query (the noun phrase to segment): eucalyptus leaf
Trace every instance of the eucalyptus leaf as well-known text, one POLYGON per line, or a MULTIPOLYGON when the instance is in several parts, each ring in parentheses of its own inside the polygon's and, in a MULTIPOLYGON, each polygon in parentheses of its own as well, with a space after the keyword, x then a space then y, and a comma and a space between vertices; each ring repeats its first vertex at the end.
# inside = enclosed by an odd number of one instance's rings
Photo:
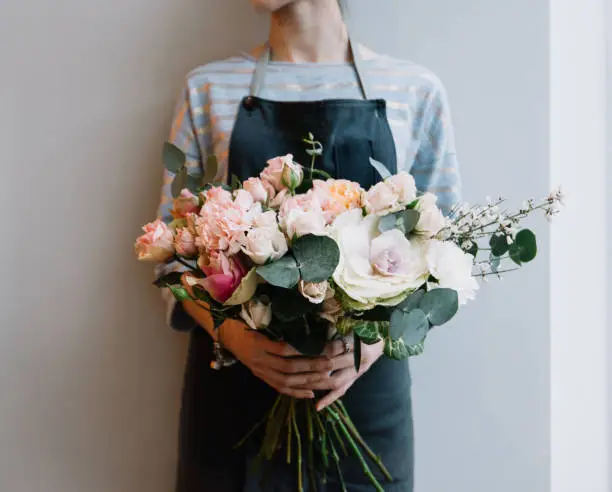
POLYGON ((358 374, 361 366, 362 350, 361 340, 359 336, 355 334, 354 337, 354 352, 353 350, 354 358, 354 362, 355 370, 358 374))
POLYGON ((169 142, 165 142, 163 149, 163 160, 165 168, 169 171, 175 174, 179 172, 184 166, 186 161, 186 157, 183 151, 173 144, 169 142))
POLYGON ((392 213, 381 217, 379 223, 378 227, 380 234, 394 229, 398 227, 398 218, 396 213, 392 213))
POLYGON ((208 156, 204 169, 204 174, 201 179, 201 186, 214 182, 218 169, 218 164, 216 156, 212 154, 208 156))
POLYGON ((240 180, 237 175, 233 174, 232 173, 231 182, 231 186, 232 190, 236 190, 241 188, 242 186, 242 184, 240 180))
POLYGON ((171 187, 172 197, 176 198, 180 195, 181 191, 187 186, 187 180, 188 176, 187 171, 184 166, 175 176, 172 182, 171 187))
POLYGON ((298 282, 300 278, 300 272, 295 258, 289 254, 269 264, 257 267, 256 272, 271 285, 287 289, 293 288, 298 282))
POLYGON ((390 335, 393 340, 403 339, 407 346, 422 342, 426 337, 430 327, 430 324, 424 312, 419 309, 414 309, 408 312, 401 309, 396 309, 391 316, 390 335))
POLYGON ((421 215, 417 210, 412 209, 408 209, 400 213, 399 219, 400 221, 400 230, 406 235, 410 234, 414 229, 418 223, 421 215))
POLYGON ((419 289, 414 292, 409 296, 401 303, 396 307, 407 312, 409 312, 419 307, 420 303, 424 296, 426 291, 423 289, 419 289))
POLYGON ((518 265, 532 261, 537 256, 537 243, 535 234, 530 229, 523 229, 516 234, 514 241, 509 250, 510 258, 518 265))
POLYGON ((491 248, 491 254, 498 257, 503 256, 510 249, 510 245, 508 243, 506 234, 493 234, 490 239, 489 244, 491 248))
POLYGON ((419 307, 426 315, 431 325, 436 326, 442 325, 452 319, 457 312, 459 307, 458 302, 458 294, 456 290, 445 288, 437 288, 427 292, 423 297, 419 307))
POLYGON ((338 246, 334 240, 326 236, 320 236, 309 234, 296 239, 292 247, 292 251, 298 266, 301 277, 305 282, 311 282, 318 283, 328 280, 334 272, 338 264, 340 257, 340 252, 338 246))
POLYGON ((201 181, 201 175, 194 175, 187 173, 186 183, 185 187, 195 195, 198 191, 200 187, 201 181))
POLYGON ((378 161, 370 157, 370 163, 375 169, 382 178, 384 180, 385 180, 392 176, 392 174, 385 165, 378 161))
POLYGON ((242 278, 241 282, 230 298, 223 304, 226 306, 235 306, 243 304, 250 300, 255 293, 257 286, 257 270, 254 268, 248 272, 246 276, 242 278))
POLYGON ((152 283, 156 286, 162 288, 166 287, 170 285, 181 285, 181 279, 183 272, 171 272, 167 274, 160 277, 152 283))

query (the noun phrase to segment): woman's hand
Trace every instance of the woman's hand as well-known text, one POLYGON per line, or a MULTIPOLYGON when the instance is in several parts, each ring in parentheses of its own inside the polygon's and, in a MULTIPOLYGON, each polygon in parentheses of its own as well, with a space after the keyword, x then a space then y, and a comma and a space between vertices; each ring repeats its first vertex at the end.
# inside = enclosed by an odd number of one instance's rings
POLYGON ((360 377, 383 355, 384 344, 382 341, 374 345, 370 345, 362 344, 361 351, 361 363, 359 372, 355 371, 354 355, 353 350, 346 352, 344 341, 336 341, 328 343, 324 355, 329 356, 333 366, 333 370, 328 377, 318 382, 304 386, 305 389, 316 390, 331 390, 321 400, 317 402, 317 410, 320 411, 342 397, 355 382, 360 377))
MULTIPOLYGON (((240 320, 228 319, 216 331, 206 303, 199 301, 184 301, 184 307, 188 314, 214 338, 220 337, 220 343, 257 376, 279 392, 294 397, 303 399, 314 398, 314 392, 309 387, 328 378, 334 366, 328 355, 313 359, 303 357, 296 350, 286 343, 275 342, 255 331, 248 329, 247 325, 240 320)), ((193 298, 193 291, 184 278, 191 274, 187 273, 183 275, 183 285, 193 298)))
POLYGON ((254 375, 261 379, 279 392, 296 398, 311 399, 315 397, 312 388, 327 379, 334 366, 333 361, 326 357, 321 357, 314 359, 304 357, 287 343, 276 342, 257 332, 249 329, 243 322, 236 320, 227 320, 220 328, 221 342, 233 355, 252 371, 254 375))

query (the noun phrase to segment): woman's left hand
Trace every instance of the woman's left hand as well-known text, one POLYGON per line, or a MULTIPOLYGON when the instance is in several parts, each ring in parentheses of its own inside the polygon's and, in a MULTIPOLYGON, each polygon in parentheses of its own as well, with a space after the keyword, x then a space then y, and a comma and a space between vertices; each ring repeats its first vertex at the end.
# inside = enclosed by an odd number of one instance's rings
POLYGON ((362 344, 361 351, 361 365, 358 373, 355 369, 353 346, 347 354, 345 347, 345 343, 341 340, 328 343, 325 350, 324 354, 330 358, 333 364, 333 369, 330 373, 329 377, 319 382, 309 385, 306 389, 317 390, 330 390, 330 392, 317 402, 316 408, 319 412, 343 396, 359 377, 369 370, 372 365, 382 356, 384 345, 382 341, 374 345, 370 345, 362 344))

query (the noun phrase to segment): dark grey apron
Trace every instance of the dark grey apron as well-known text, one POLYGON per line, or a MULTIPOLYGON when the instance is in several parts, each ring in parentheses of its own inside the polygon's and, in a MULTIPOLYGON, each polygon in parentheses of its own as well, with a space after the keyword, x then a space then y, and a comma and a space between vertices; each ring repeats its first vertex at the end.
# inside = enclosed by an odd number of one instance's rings
MULTIPOLYGON (((303 139, 311 132, 324 147, 316 166, 335 177, 350 179, 368 188, 379 179, 369 162, 370 157, 386 164, 393 173, 397 170, 395 145, 387 119, 385 100, 368 100, 368 89, 357 50, 353 50, 354 65, 364 100, 326 100, 311 102, 276 102, 259 97, 270 55, 268 50, 257 64, 250 92, 240 106, 230 142, 228 172, 242 180, 259 174, 269 158, 290 153, 303 165, 310 162, 303 139)), ((252 471, 250 465, 257 450, 256 438, 246 447, 236 450, 232 447, 265 413, 273 403, 276 393, 240 363, 217 372, 209 368, 213 347, 209 335, 201 328, 192 332, 185 378, 181 416, 180 445, 177 492, 292 492, 296 490, 295 469, 281 462, 268 464, 265 485, 261 485, 260 474, 252 471)), ((413 492, 413 431, 411 401, 411 382, 408 361, 396 362, 382 358, 355 383, 343 400, 355 424, 372 449, 380 455, 394 478, 394 483, 384 485, 387 492, 413 492)), ((364 492, 374 490, 354 458, 345 458, 342 464, 343 473, 349 492, 364 492)), ((326 492, 338 492, 340 488, 333 475, 325 488, 317 488, 326 492)))

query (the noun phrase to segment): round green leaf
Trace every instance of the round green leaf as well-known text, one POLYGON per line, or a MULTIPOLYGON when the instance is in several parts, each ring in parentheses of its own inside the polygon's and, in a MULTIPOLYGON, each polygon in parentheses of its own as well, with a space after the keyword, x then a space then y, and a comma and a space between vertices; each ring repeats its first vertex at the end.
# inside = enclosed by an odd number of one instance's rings
POLYGON ((418 223, 421 215, 417 210, 412 209, 408 209, 401 213, 399 220, 401 221, 400 230, 406 235, 410 234, 414 229, 418 223))
POLYGON ((370 157, 370 163, 375 169, 382 178, 384 180, 385 180, 393 175, 392 174, 385 165, 378 161, 370 157))
POLYGON ((186 161, 186 157, 183 151, 173 144, 169 142, 165 142, 163 149, 163 160, 165 168, 169 171, 176 174, 184 167, 186 161))
POLYGON ((445 288, 436 288, 426 293, 423 298, 420 304, 420 308, 425 314, 432 325, 437 326, 444 324, 454 317, 458 310, 458 294, 456 290, 445 288))
POLYGON ((495 256, 499 257, 505 254, 510 249, 510 245, 509 245, 507 240, 507 236, 503 234, 493 234, 490 239, 489 244, 491 248, 491 254, 495 256))
POLYGON ((329 279, 334 272, 338 264, 340 256, 340 252, 338 246, 334 240, 326 236, 320 236, 309 234, 299 238, 293 243, 292 251, 297 263, 302 279, 306 282, 311 282, 318 283, 329 279))
POLYGON ((532 261, 537 256, 537 243, 535 234, 530 229, 523 229, 516 234, 514 242, 510 248, 510 258, 519 265, 532 261))
POLYGON ((378 229, 381 234, 387 231, 392 230, 398 227, 398 219, 397 214, 393 213, 381 217, 379 221, 378 229))
POLYGON ((426 291, 422 289, 419 289, 406 298, 404 301, 397 306, 400 309, 409 312, 419 307, 420 303, 424 296, 426 291))
POLYGON ((287 289, 293 288, 298 283, 300 276, 297 263, 294 257, 290 255, 287 255, 269 264, 257 267, 256 271, 262 278, 272 285, 287 289))
POLYGON ((392 314, 391 318, 390 335, 392 339, 396 340, 402 338, 407 345, 413 345, 422 342, 425 338, 430 328, 430 324, 424 312, 419 309, 414 309, 409 312, 397 308, 392 314))
POLYGON ((203 186, 214 181, 217 174, 218 168, 218 164, 216 156, 212 154, 208 156, 206 163, 204 167, 204 174, 201 179, 200 185, 203 186))
POLYGON ((199 175, 192 175, 188 173, 187 174, 186 181, 186 185, 185 187, 190 191, 195 194, 197 193, 200 187, 201 180, 201 176, 199 175))
POLYGON ((187 171, 184 166, 175 176, 172 182, 171 187, 172 197, 176 198, 180 195, 181 191, 187 186, 187 180, 188 176, 187 171))
POLYGON ((241 282, 230 298, 223 304, 227 306, 235 306, 243 304, 250 300, 255 293, 257 286, 257 272, 255 268, 252 268, 248 273, 241 281, 241 282))

